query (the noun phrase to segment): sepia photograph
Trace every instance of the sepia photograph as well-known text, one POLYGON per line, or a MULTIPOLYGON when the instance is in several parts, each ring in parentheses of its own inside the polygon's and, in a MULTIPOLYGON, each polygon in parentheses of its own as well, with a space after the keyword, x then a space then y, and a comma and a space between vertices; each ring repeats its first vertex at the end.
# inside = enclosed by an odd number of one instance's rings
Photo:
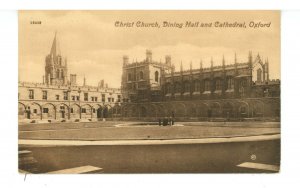
POLYGON ((18 15, 18 165, 17 171, 22 174, 84 174, 195 173, 279 173, 281 157, 281 54, 280 11, 244 10, 210 11, 198 10, 140 10, 58 11, 19 10, 18 15))

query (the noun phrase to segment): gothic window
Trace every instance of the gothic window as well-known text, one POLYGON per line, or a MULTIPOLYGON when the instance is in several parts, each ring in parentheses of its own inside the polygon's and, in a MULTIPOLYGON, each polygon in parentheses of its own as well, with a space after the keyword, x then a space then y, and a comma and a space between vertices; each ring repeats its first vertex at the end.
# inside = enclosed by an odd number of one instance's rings
POLYGON ((211 90, 210 85, 210 80, 205 80, 204 83, 204 87, 205 91, 210 91, 211 90))
POLYGON ((175 86, 175 92, 177 93, 181 93, 181 88, 179 83, 176 83, 175 86))
POLYGON ((196 80, 194 84, 195 90, 195 92, 199 92, 200 90, 200 83, 197 79, 197 82, 196 80))
POLYGON ((184 92, 190 92, 190 83, 189 82, 185 82, 184 87, 184 92))
POLYGON ((257 80, 258 82, 262 82, 262 70, 259 68, 257 71, 257 80))
POLYGON ((88 93, 84 93, 84 101, 88 101, 88 93))
POLYGON ((59 100, 59 95, 56 95, 56 100, 59 100))
POLYGON ((43 95, 42 93, 42 98, 43 100, 47 100, 47 91, 42 91, 43 95))
POLYGON ((132 81, 132 77, 131 73, 128 73, 128 81, 132 81))
POLYGON ((63 93, 64 100, 68 100, 68 93, 69 92, 65 91, 63 93))
POLYGON ((62 69, 61 74, 61 78, 64 78, 64 71, 62 69))
POLYGON ((74 113, 74 109, 72 107, 70 110, 70 113, 74 113))
POLYGON ((105 102, 105 94, 102 94, 102 102, 105 102))
POLYGON ((143 72, 141 70, 139 74, 140 80, 143 80, 144 78, 143 72))
POLYGON ((243 96, 244 98, 245 94, 246 80, 241 80, 240 85, 239 92, 240 90, 241 96, 242 98, 243 96))
POLYGON ((82 113, 86 113, 86 108, 82 108, 82 113))
POLYGON ((159 82, 158 81, 159 74, 157 70, 155 73, 155 82, 159 82))
POLYGON ((56 72, 56 76, 58 79, 60 75, 59 74, 59 70, 57 70, 56 72))
POLYGON ((94 97, 94 99, 97 103, 97 97, 94 97))
POLYGON ((217 79, 216 82, 216 90, 222 90, 222 86, 221 79, 217 79))
POLYGON ((34 99, 34 90, 29 90, 29 99, 34 99))
POLYGON ((234 89, 234 83, 232 77, 228 77, 230 78, 227 78, 227 88, 228 90, 233 89, 234 89))

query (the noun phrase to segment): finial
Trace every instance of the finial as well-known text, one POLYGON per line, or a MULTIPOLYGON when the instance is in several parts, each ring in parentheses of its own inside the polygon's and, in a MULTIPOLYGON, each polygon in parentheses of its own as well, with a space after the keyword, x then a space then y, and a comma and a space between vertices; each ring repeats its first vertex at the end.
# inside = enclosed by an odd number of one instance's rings
POLYGON ((201 58, 200 63, 200 69, 204 68, 203 67, 203 63, 201 58))
POLYGON ((192 60, 190 63, 190 70, 192 70, 192 60))
POLYGON ((213 58, 211 56, 211 67, 213 67, 213 58))
POLYGON ((225 66, 225 60, 224 55, 223 53, 222 65, 225 66))
POLYGON ((237 63, 237 56, 235 51, 235 53, 234 62, 237 63))
POLYGON ((182 61, 181 60, 180 71, 183 71, 182 61))

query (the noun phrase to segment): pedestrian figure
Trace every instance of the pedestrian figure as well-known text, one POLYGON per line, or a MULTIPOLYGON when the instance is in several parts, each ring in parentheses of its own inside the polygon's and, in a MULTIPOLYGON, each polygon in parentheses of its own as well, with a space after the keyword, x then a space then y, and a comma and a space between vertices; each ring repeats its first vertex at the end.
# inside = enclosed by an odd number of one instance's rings
POLYGON ((173 119, 172 117, 171 122, 173 126, 175 122, 174 123, 174 118, 173 119))
POLYGON ((161 118, 159 118, 158 121, 159 122, 159 126, 161 126, 161 118))

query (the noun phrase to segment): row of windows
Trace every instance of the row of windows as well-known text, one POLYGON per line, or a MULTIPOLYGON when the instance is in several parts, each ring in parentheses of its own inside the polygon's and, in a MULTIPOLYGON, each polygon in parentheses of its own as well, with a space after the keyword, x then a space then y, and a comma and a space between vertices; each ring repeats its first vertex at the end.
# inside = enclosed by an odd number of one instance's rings
MULTIPOLYGON (((159 80, 159 72, 157 71, 156 70, 154 74, 155 78, 155 82, 158 82, 159 80)), ((138 80, 144 80, 144 75, 143 71, 141 71, 139 72, 139 76, 138 80)), ((127 78, 128 81, 133 81, 134 79, 133 80, 133 75, 130 73, 128 73, 127 78)))
MULTIPOLYGON (((190 92, 190 90, 193 85, 194 87, 194 91, 200 91, 201 88, 200 81, 196 81, 192 86, 191 85, 189 82, 185 82, 183 85, 184 92, 190 92)), ((211 89, 211 81, 209 80, 205 80, 204 83, 204 91, 210 91, 211 89)), ((232 78, 228 78, 230 79, 227 79, 227 89, 229 90, 234 88, 234 83, 232 78)), ((218 79, 215 83, 215 90, 222 90, 222 80, 218 79)), ((180 83, 176 83, 174 87, 174 91, 177 93, 180 93, 182 90, 182 86, 180 83)), ((171 93, 171 85, 169 84, 166 89, 167 93, 171 93)))
MULTIPOLYGON (((47 100, 48 98, 48 92, 46 91, 42 91, 42 98, 43 100, 47 100)), ((63 100, 69 100, 69 96, 67 91, 64 91, 63 94, 63 100)), ((34 90, 29 90, 29 99, 34 99, 34 90)), ((80 99, 80 97, 78 96, 73 96, 75 95, 71 96, 71 98, 74 102, 76 100, 79 101, 80 99)), ((98 97, 92 96, 91 99, 91 101, 96 102, 98 101, 98 97)), ((88 93, 84 93, 84 101, 88 101, 88 93)), ((114 98, 109 97, 108 100, 108 102, 114 102, 114 98)), ((102 94, 102 102, 105 102, 105 94, 102 94)), ((60 100, 60 95, 55 95, 55 99, 58 100, 60 100)), ((118 95, 118 99, 117 102, 120 102, 121 100, 121 95, 118 95)))

